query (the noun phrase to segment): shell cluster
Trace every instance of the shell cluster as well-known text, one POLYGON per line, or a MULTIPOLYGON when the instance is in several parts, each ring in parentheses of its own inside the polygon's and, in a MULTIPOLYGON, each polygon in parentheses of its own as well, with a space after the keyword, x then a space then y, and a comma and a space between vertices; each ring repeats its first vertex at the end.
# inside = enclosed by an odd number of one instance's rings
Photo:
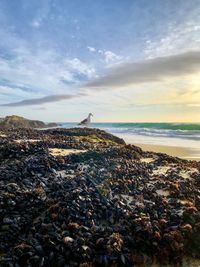
POLYGON ((16 129, 0 130, 0 267, 36 267, 92 267, 111 266, 115 267, 128 266, 153 266, 157 263, 181 266, 185 257, 193 257, 197 258, 200 254, 200 163, 193 161, 186 161, 163 154, 143 151, 134 145, 128 145, 121 139, 98 129, 76 128, 72 129, 52 129, 46 130, 16 129))

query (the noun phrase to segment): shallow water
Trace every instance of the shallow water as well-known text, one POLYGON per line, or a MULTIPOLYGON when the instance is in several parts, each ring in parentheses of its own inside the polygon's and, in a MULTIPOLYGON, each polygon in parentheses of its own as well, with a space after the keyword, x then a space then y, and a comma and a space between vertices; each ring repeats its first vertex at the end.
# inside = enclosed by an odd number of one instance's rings
MULTIPOLYGON (((98 128, 106 131, 123 138, 126 142, 130 143, 141 144, 145 144, 173 146, 195 149, 199 147, 200 135, 200 123, 193 124, 179 123, 93 123, 89 126, 93 128, 98 128)), ((81 127, 74 123, 63 123, 62 127, 66 128, 77 127, 81 127)))

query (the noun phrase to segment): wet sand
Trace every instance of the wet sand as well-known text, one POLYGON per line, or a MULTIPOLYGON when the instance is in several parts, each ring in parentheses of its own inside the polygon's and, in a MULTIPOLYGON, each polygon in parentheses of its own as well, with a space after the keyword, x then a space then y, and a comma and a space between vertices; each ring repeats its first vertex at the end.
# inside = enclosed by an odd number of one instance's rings
POLYGON ((86 152, 86 150, 72 149, 64 149, 54 148, 50 148, 49 151, 50 154, 54 156, 66 156, 72 154, 77 154, 86 152))
POLYGON ((165 153, 171 156, 179 157, 180 158, 190 160, 195 160, 200 161, 200 148, 194 149, 186 148, 182 147, 170 146, 166 146, 146 144, 135 144, 135 145, 140 147, 145 151, 151 151, 161 153, 165 153))

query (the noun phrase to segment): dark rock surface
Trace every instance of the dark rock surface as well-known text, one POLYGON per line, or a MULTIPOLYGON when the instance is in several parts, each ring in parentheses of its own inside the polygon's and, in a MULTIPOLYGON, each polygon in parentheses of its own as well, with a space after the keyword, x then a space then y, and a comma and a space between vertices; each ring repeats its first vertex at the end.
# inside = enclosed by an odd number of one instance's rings
POLYGON ((168 263, 172 266, 181 266, 182 260, 185 256, 197 258, 200 254, 200 163, 193 161, 187 161, 161 154, 146 152, 133 145, 126 145, 123 140, 98 129, 76 128, 72 129, 53 129, 45 130, 21 129, 16 130, 4 129, 0 133, 0 266, 11 267, 31 266, 64 267, 79 266, 84 267, 113 266, 152 266, 156 262, 163 264, 168 263))
POLYGON ((37 120, 29 120, 19 116, 13 115, 12 116, 8 116, 2 119, 0 119, 0 128, 40 128, 51 127, 55 127, 59 125, 55 123, 51 123, 45 124, 44 122, 37 120))

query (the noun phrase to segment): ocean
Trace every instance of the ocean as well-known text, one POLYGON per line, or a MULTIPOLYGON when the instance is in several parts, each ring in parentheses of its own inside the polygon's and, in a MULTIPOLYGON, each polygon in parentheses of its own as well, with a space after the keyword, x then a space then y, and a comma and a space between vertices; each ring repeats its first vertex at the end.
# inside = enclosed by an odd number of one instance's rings
MULTIPOLYGON (((122 138, 128 143, 141 144, 172 146, 185 148, 194 149, 200 148, 200 123, 93 123, 88 127, 94 128, 98 128, 106 131, 122 138)), ((66 128, 77 127, 81 127, 74 123, 63 123, 62 127, 66 128)))

